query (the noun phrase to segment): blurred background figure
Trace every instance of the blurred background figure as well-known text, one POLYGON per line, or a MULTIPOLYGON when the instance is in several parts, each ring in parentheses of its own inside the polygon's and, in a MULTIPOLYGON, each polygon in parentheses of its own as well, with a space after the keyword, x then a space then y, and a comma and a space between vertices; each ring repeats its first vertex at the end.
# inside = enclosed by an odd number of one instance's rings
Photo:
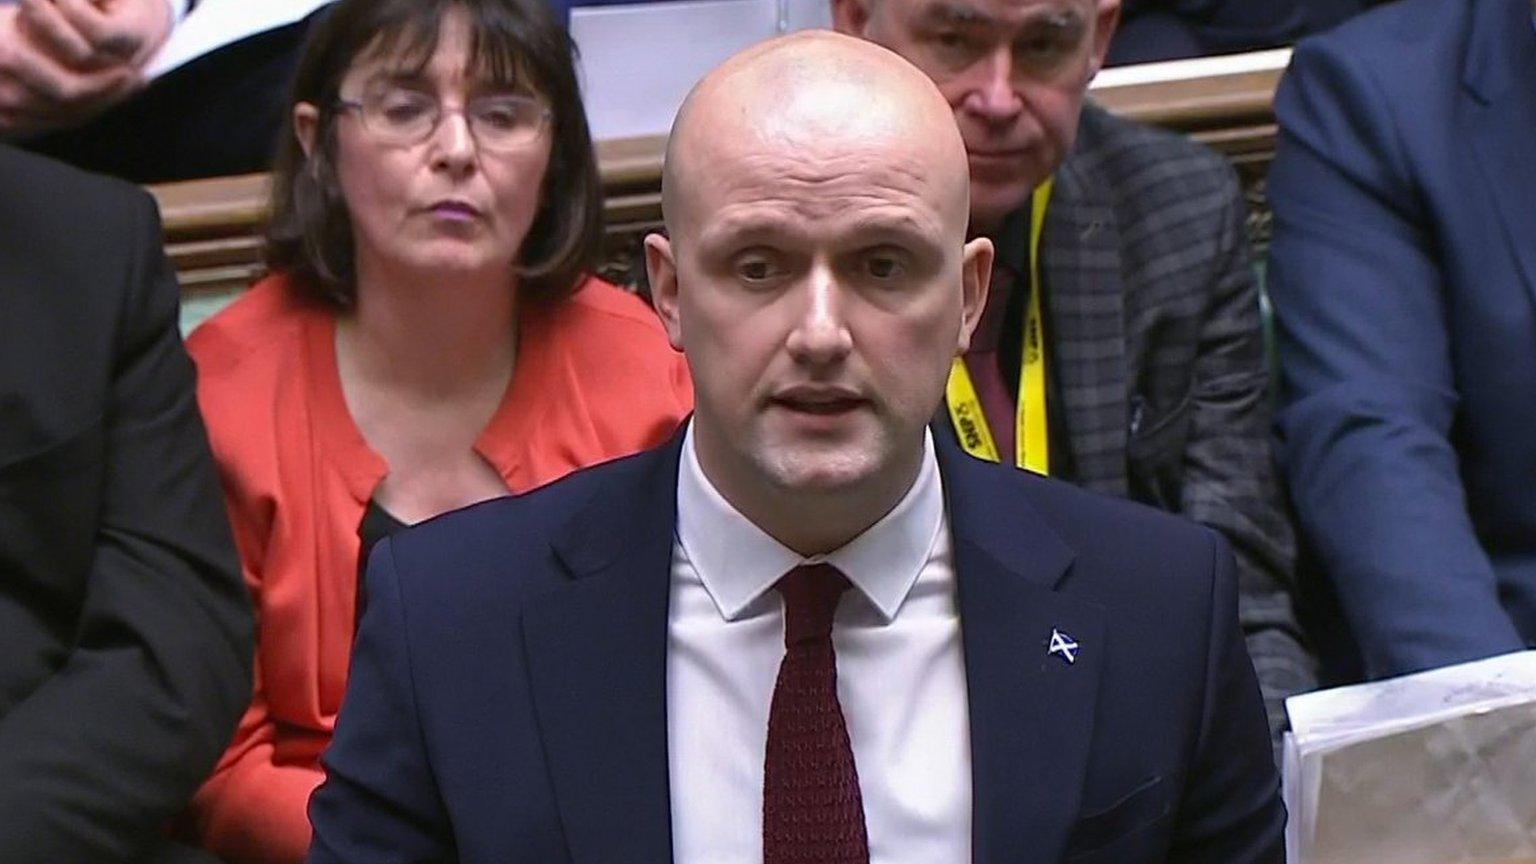
POLYGON ((1107 65, 1119 65, 1225 54, 1290 45, 1300 38, 1329 29, 1373 4, 1372 0, 1125 0, 1121 26, 1111 45, 1107 65))
POLYGON ((226 744, 250 693, 251 618, 194 393, 193 369, 177 333, 177 285, 161 249, 160 222, 150 197, 128 185, 91 176, 0 145, 0 862, 196 862, 209 858, 163 840, 166 823, 181 810, 226 744))
POLYGON ((244 569, 260 615, 256 695, 229 751, 195 800, 193 826, 201 841, 228 861, 298 862, 310 839, 305 804, 322 777, 317 758, 329 741, 343 692, 360 598, 358 577, 372 543, 408 524, 484 499, 539 486, 577 469, 665 441, 692 406, 686 367, 644 302, 588 275, 600 240, 600 188, 567 35, 539 0, 343 0, 318 27, 297 73, 290 133, 278 158, 267 254, 274 273, 193 334, 191 348, 244 569))
POLYGON ((260 14, 252 15, 244 0, 0 0, 0 138, 88 169, 144 183, 261 171, 269 168, 277 134, 286 115, 289 84, 320 0, 260 0, 260 14), (151 81, 149 75, 158 55, 180 27, 195 28, 225 44, 151 81))
POLYGON ((1536 639, 1536 332, 1536 33, 1531 0, 1401 0, 1300 46, 1275 100, 1281 135, 1268 186, 1275 216, 1271 293, 1279 325, 1283 385, 1279 424, 1284 462, 1301 527, 1327 580, 1308 593, 1330 679, 1377 678, 1522 649, 1536 639))

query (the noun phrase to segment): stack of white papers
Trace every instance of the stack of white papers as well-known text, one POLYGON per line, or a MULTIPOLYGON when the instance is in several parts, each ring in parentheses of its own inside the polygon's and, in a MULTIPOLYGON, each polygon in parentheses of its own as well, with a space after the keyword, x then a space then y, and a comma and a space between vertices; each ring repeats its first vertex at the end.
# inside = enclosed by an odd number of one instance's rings
POLYGON ((1293 729, 1285 741, 1285 800, 1291 816, 1286 837, 1291 864, 1502 864, 1536 861, 1536 651, 1527 651, 1391 679, 1298 696, 1286 701, 1293 729))

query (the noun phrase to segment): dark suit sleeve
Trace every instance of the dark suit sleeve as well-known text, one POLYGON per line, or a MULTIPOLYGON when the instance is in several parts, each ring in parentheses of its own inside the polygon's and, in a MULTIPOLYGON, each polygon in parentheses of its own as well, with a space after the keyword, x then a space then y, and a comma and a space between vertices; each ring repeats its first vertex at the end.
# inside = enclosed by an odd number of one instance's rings
POLYGON ((1304 647, 1293 604, 1295 551, 1293 530, 1282 503, 1271 447, 1271 407, 1258 292, 1244 224, 1247 210, 1229 173, 1223 189, 1224 204, 1219 241, 1195 359, 1190 436, 1184 452, 1184 478, 1179 509, 1185 516, 1219 530, 1232 545, 1238 561, 1239 617, 1265 700, 1272 735, 1277 741, 1286 724, 1284 698, 1315 688, 1316 672, 1312 657, 1304 647))
POLYGON ((1207 625, 1209 637, 1201 720, 1168 860, 1180 864, 1281 864, 1284 860, 1284 827, 1286 818, 1278 776, 1262 721, 1263 710, 1253 671, 1237 627, 1237 596, 1232 553, 1224 540, 1211 535, 1212 586, 1207 625))
MULTIPOLYGON (((112 298, 121 303, 114 368, 104 413, 105 459, 100 513, 82 516, 96 519, 94 562, 67 656, 54 674, 0 720, 0 860, 118 862, 129 860, 180 810, 222 750, 249 695, 252 651, 250 603, 239 575, 206 438, 195 403, 193 370, 177 332, 177 286, 162 251, 158 218, 149 197, 137 192, 125 202, 132 215, 133 264, 110 278, 127 280, 126 291, 98 290, 100 286, 57 286, 59 291, 78 290, 80 298, 112 298)), ((107 213, 95 230, 113 231, 116 213, 107 213)), ((103 196, 107 207, 121 200, 103 196)))
POLYGON ((309 802, 313 836, 307 861, 312 864, 400 864, 448 861, 456 859, 446 815, 428 760, 418 713, 404 611, 391 543, 386 538, 372 552, 367 572, 367 602, 353 650, 347 690, 333 739, 321 760, 327 777, 309 802))
POLYGON ((1313 44, 1299 49, 1276 99, 1281 134, 1269 184, 1276 220, 1271 289, 1279 326, 1285 387, 1279 419, 1284 462, 1299 521, 1337 591, 1371 678, 1520 649, 1523 643, 1498 600, 1495 574, 1474 533, 1450 436, 1458 402, 1434 232, 1421 213, 1393 112, 1414 110, 1389 100, 1360 60, 1341 46, 1313 44))
MULTIPOLYGON (((1328 29, 1363 10, 1363 5, 1355 0, 1217 0, 1213 2, 1194 0, 1203 18, 1199 32, 1207 54, 1218 54, 1288 45, 1307 35, 1328 29)), ((1179 6, 1192 5, 1190 0, 1179 0, 1179 6)))
POLYGON ((1288 45, 1304 36, 1329 29, 1365 8, 1359 0, 1142 0, 1127 0, 1123 7, 1121 28, 1116 31, 1110 57, 1111 65, 1222 54, 1288 45))

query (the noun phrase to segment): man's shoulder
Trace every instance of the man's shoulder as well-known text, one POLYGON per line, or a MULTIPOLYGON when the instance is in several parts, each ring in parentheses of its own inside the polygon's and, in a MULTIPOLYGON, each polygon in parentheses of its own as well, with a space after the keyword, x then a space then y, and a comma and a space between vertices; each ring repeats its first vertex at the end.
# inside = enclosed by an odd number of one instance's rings
POLYGON ((1157 211, 1171 201, 1209 196, 1223 201, 1239 197, 1234 169, 1220 154, 1175 132, 1118 117, 1091 103, 1084 106, 1077 143, 1062 169, 1077 173, 1087 183, 1109 197, 1120 215, 1157 211))
POLYGON ((1087 566, 1077 568, 1073 576, 1122 585, 1147 581, 1138 575, 1156 569, 1160 579, 1191 579, 1208 588, 1213 559, 1224 542, 1215 531, 1183 517, 1131 500, 1086 489, 1071 483, 958 455, 950 460, 945 483, 958 483, 967 488, 972 501, 985 501, 1005 514, 1008 520, 1037 520, 1071 550, 1075 560, 1087 566))
POLYGON ((1516 15, 1529 26, 1530 6, 1517 0, 1490 0, 1486 3, 1445 2, 1441 0, 1398 0, 1360 15, 1331 30, 1300 41, 1277 93, 1276 110, 1283 127, 1293 126, 1316 114, 1318 100, 1359 105, 1362 118, 1350 122, 1368 122, 1384 102, 1393 113, 1435 117, 1430 125, 1437 128, 1445 126, 1435 108, 1447 104, 1447 98, 1460 92, 1469 52, 1475 50, 1468 36, 1475 16, 1485 14, 1484 7, 1519 4, 1525 15, 1516 15))
POLYGON ((0 144, 0 202, 0 223, 8 226, 7 238, 34 237, 41 239, 62 236, 83 242, 121 214, 141 214, 151 197, 132 183, 87 172, 57 161, 0 144))
POLYGON ((951 533, 955 540, 957 572, 963 593, 968 562, 991 560, 1022 577, 1019 590, 1048 588, 1052 602, 1088 610, 1115 639, 1110 640, 1122 669, 1134 669, 1148 675, 1184 675, 1195 681, 1193 670, 1203 663, 1211 635, 1220 622, 1213 617, 1217 595, 1236 594, 1229 550, 1218 534, 1205 526, 1135 502, 1087 490, 1065 482, 962 457, 946 460, 945 489, 950 503, 951 533))
POLYGON ((160 253, 157 211, 149 194, 130 183, 89 173, 37 155, 0 145, 0 273, 29 275, 20 287, 45 292, 70 291, 80 302, 56 304, 55 308, 77 320, 107 320, 120 314, 120 304, 105 299, 131 288, 125 277, 142 270, 141 263, 160 253))
POLYGON ((665 453, 666 445, 579 470, 543 487, 525 493, 492 499, 432 518, 390 538, 391 554, 402 591, 422 590, 422 595, 446 609, 461 604, 475 604, 492 597, 516 601, 532 592, 564 580, 564 571, 555 557, 555 546, 569 531, 597 533, 615 531, 620 526, 582 523, 583 514, 595 505, 605 505, 653 480, 648 475, 665 453))
MULTIPOLYGON (((1346 57, 1366 65, 1388 68, 1412 78, 1438 74, 1436 60, 1446 59, 1446 52, 1433 50, 1436 43, 1454 45, 1463 41, 1476 4, 1441 0, 1398 0, 1372 9, 1328 31, 1311 36, 1298 43, 1293 62, 1307 62, 1315 55, 1346 57)), ((1490 3, 1518 4, 1522 0, 1486 0, 1490 3)), ((1521 7, 1529 12, 1529 3, 1523 3, 1521 7)))
MULTIPOLYGON (((1108 217, 1114 232, 1082 242, 1115 255, 1129 305, 1128 322, 1148 321, 1136 311, 1145 309, 1156 317, 1183 316, 1195 321, 1211 306, 1205 294, 1223 284, 1233 268, 1246 267, 1246 257, 1229 254, 1233 244, 1243 241, 1239 228, 1247 212, 1235 170, 1227 160, 1206 147, 1177 134, 1113 116, 1092 104, 1084 108, 1078 145, 1057 174, 1064 210, 1079 207, 1096 218, 1108 217)), ((1076 246, 1079 241, 1069 235, 1053 240, 1047 232, 1047 251, 1065 244, 1076 246)))
POLYGON ((1149 584, 1139 575, 1159 571, 1158 580, 1193 580, 1201 586, 1208 586, 1215 554, 1223 542, 1217 532, 1178 515, 1128 499, 1096 492, 1059 480, 1042 478, 1027 482, 1024 493, 1032 509, 1042 517, 1083 562, 1093 565, 1078 574, 1111 579, 1122 588, 1130 583, 1149 584))
POLYGON ((163 253, 154 200, 140 188, 126 182, 91 174, 52 160, 0 145, 0 281, 14 317, 26 324, 16 329, 12 349, 22 353, 56 350, 62 344, 72 349, 54 360, 81 371, 87 358, 104 359, 132 339, 149 338, 150 327, 157 336, 162 324, 174 325, 177 286, 154 266, 163 253))
POLYGON ((1213 532, 1180 516, 1127 498, 1094 491, 1063 480, 1033 475, 1015 470, 1021 497, 1052 524, 1054 529, 1068 539, 1104 538, 1107 529, 1115 540, 1124 540, 1128 543, 1206 543, 1213 532))

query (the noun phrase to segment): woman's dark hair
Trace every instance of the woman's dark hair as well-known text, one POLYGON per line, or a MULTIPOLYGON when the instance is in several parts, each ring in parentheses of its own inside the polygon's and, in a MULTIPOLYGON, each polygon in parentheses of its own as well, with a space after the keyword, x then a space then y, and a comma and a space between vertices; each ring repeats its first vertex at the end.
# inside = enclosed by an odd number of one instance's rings
POLYGON ((319 110, 312 155, 307 159, 294 134, 291 115, 286 121, 273 172, 271 217, 264 237, 267 266, 290 275, 298 287, 341 309, 353 305, 356 295, 352 224, 337 181, 335 125, 341 80, 361 54, 402 58, 409 72, 419 72, 433 57, 443 15, 454 6, 464 11, 470 33, 469 73, 491 83, 540 95, 551 107, 551 152, 541 191, 540 206, 519 255, 522 297, 558 301, 573 291, 581 274, 595 266, 601 239, 602 193, 593 148, 574 69, 574 46, 543 0, 339 0, 314 27, 296 75, 290 103, 308 102, 319 110))

